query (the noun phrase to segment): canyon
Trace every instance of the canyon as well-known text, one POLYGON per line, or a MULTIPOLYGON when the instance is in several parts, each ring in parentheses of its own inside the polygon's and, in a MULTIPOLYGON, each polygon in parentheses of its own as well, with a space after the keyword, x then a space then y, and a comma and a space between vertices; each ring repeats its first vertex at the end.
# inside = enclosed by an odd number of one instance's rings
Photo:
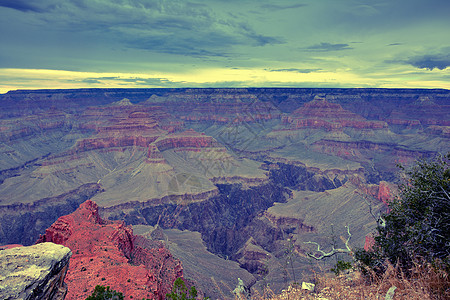
MULTIPOLYGON (((69 289, 67 299, 75 299, 70 287, 85 297, 93 286, 82 278, 97 279, 124 293, 126 298, 159 297, 169 290, 169 286, 158 285, 157 278, 182 276, 206 295, 215 298, 230 298, 239 277, 254 291, 268 284, 277 292, 292 281, 307 280, 316 266, 308 256, 315 249, 304 242, 313 241, 326 247, 342 246, 347 234, 346 225, 351 229, 351 247, 363 247, 376 226, 375 214, 385 211, 388 203, 395 195, 399 178, 397 164, 408 166, 416 160, 429 158, 450 150, 450 91, 417 89, 327 89, 245 88, 239 89, 102 89, 11 91, 0 96, 0 244, 32 245, 39 239, 65 245, 72 250, 71 267, 78 268, 78 274, 69 270, 66 279, 69 289), (142 275, 146 292, 136 292, 119 274, 122 267, 142 275), (169 274, 156 273, 148 261, 157 262, 163 259, 153 251, 164 252, 175 271, 169 274), (100 240, 105 246, 95 245, 96 253, 83 254, 92 239, 100 240), (113 239, 114 233, 128 238, 128 245, 113 239), (91 256, 109 267, 86 261, 91 256), (106 272, 112 263, 114 271, 106 272), (110 258, 104 257, 107 248, 110 258)), ((332 267, 335 259, 325 259, 322 268, 332 267)))

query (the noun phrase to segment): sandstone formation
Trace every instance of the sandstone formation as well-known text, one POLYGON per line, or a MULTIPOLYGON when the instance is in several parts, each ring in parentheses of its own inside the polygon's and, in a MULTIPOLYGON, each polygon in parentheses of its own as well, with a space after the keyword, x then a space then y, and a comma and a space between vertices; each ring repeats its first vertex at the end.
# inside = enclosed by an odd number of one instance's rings
POLYGON ((64 281, 69 265, 69 260, 72 254, 69 248, 51 243, 44 243, 26 247, 17 247, 0 251, 0 299, 40 299, 63 300, 67 292, 67 286, 64 281))
POLYGON ((401 108, 393 110, 387 120, 388 123, 398 125, 405 125, 409 128, 420 127, 432 125, 445 126, 450 126, 450 105, 446 103, 439 105, 434 101, 432 96, 421 96, 413 102, 403 106, 401 108))
POLYGON ((234 90, 226 92, 206 94, 198 93, 175 93, 171 94, 167 97, 162 97, 154 95, 145 102, 147 104, 155 104, 164 102, 167 109, 181 118, 179 119, 189 122, 211 122, 221 124, 253 123, 280 118, 280 110, 270 102, 263 102, 251 93, 238 93, 234 90))
POLYGON ((123 293, 127 299, 140 299, 144 298, 155 299, 162 299, 165 294, 171 290, 172 285, 176 278, 183 276, 183 270, 180 261, 174 258, 171 254, 161 243, 149 241, 141 237, 133 235, 132 227, 125 225, 122 221, 112 222, 101 219, 98 213, 98 207, 94 202, 87 200, 73 213, 59 218, 40 238, 38 243, 51 242, 63 245, 70 248, 73 253, 67 273, 66 280, 69 290, 66 299, 84 299, 91 294, 96 285, 110 286, 111 288, 123 293))
POLYGON ((387 128, 387 124, 385 122, 377 121, 370 121, 366 120, 361 116, 344 109, 338 104, 329 102, 324 98, 316 96, 313 101, 307 103, 302 107, 296 110, 291 115, 282 118, 283 123, 289 124, 289 128, 299 129, 300 128, 313 128, 324 129, 327 131, 338 130, 347 127, 362 129, 380 129, 387 128))

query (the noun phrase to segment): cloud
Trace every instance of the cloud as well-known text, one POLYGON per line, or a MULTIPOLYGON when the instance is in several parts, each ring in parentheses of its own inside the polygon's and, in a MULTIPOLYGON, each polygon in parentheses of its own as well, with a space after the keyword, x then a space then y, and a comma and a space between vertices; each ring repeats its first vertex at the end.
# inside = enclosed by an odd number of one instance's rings
POLYGON ((163 86, 168 86, 175 83, 179 83, 181 82, 177 82, 171 81, 166 78, 144 78, 134 77, 136 78, 117 79, 128 83, 134 83, 137 85, 153 86, 154 85, 158 86, 165 85, 163 86))
POLYGON ((233 46, 264 46, 285 43, 281 38, 260 34, 248 23, 231 19, 221 19, 215 20, 208 14, 204 14, 204 20, 198 19, 192 20, 188 17, 179 19, 175 22, 171 22, 165 17, 151 26, 141 26, 138 28, 123 28, 120 34, 126 45, 132 48, 142 49, 155 52, 197 57, 229 57, 233 52, 233 46), (178 22, 179 25, 174 24, 178 22))
POLYGON ((294 9, 302 7, 307 6, 306 4, 300 4, 286 5, 268 4, 264 4, 266 5, 261 5, 261 9, 262 8, 273 11, 274 10, 281 10, 290 9, 294 9))
POLYGON ((5 7, 13 9, 24 12, 41 12, 45 10, 34 3, 32 2, 34 1, 26 0, 0 0, 0 7, 5 7))
POLYGON ((87 78, 79 81, 85 83, 90 84, 101 84, 102 82, 97 79, 91 78, 87 78))
POLYGON ((431 70, 435 69, 443 70, 450 66, 450 48, 446 48, 446 52, 444 52, 437 54, 429 54, 418 56, 413 57, 407 60, 406 63, 418 68, 431 70))
POLYGON ((323 69, 302 69, 292 68, 289 68, 285 69, 272 69, 267 71, 274 72, 288 72, 301 73, 305 74, 307 73, 311 73, 322 70, 323 69))
POLYGON ((234 51, 234 46, 244 46, 257 47, 284 43, 285 41, 279 37, 265 34, 248 21, 226 11, 219 10, 215 1, 199 3, 178 0, 165 1, 153 0, 118 0, 114 1, 100 0, 93 1, 83 0, 41 0, 39 6, 32 0, 0 0, 0 4, 27 12, 41 12, 35 16, 41 20, 43 33, 54 31, 65 32, 84 38, 88 38, 87 42, 95 44, 104 43, 114 43, 126 48, 147 50, 153 52, 198 57, 208 57, 227 56, 234 51), (98 37, 92 40, 94 35, 98 37))
POLYGON ((129 78, 119 77, 90 77, 77 80, 68 80, 74 82, 78 82, 90 84, 103 84, 107 83, 126 84, 128 85, 131 84, 139 86, 172 86, 175 84, 179 84, 183 83, 182 81, 176 82, 178 81, 172 81, 166 78, 155 78, 133 77, 129 78))
POLYGON ((330 51, 334 51, 347 50, 354 49, 348 45, 350 44, 333 44, 325 42, 321 42, 323 43, 313 45, 306 48, 307 50, 312 51, 325 52, 330 51))

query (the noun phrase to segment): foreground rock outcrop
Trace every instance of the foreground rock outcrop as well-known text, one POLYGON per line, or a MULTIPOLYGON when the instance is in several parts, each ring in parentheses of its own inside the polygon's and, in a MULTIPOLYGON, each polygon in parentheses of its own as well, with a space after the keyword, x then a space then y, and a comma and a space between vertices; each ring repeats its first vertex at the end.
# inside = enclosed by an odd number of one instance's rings
POLYGON ((63 282, 69 267, 69 260, 72 254, 69 248, 51 243, 44 243, 27 247, 17 247, 0 251, 0 299, 64 299, 67 292, 67 285, 63 282))
POLYGON ((114 222, 102 220, 98 213, 98 207, 95 202, 88 200, 82 204, 74 213, 59 218, 40 238, 38 242, 52 242, 64 245, 72 249, 73 253, 66 279, 69 290, 66 299, 84 299, 91 294, 96 285, 109 286, 113 289, 123 293, 127 299, 162 299, 165 294, 169 292, 176 278, 184 276, 180 260, 174 258, 170 252, 160 242, 147 240, 141 237, 133 235, 133 229, 120 221, 114 222))

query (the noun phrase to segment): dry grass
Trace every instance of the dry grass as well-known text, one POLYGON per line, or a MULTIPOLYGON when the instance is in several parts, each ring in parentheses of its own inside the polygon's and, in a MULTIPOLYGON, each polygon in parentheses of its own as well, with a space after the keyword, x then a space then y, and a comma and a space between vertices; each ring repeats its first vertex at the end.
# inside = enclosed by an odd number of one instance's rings
POLYGON ((407 278, 399 269, 391 265, 389 265, 385 273, 380 277, 371 276, 371 280, 367 279, 367 276, 362 276, 359 271, 352 272, 348 274, 337 276, 324 274, 316 276, 316 292, 305 291, 298 287, 290 287, 277 296, 269 290, 261 294, 253 295, 251 299, 258 300, 276 300, 317 299, 327 300, 338 299, 385 299, 386 294, 392 286, 396 286, 394 299, 397 300, 405 299, 438 300, 450 299, 450 285, 448 275, 444 270, 437 270, 429 265, 421 265, 417 264, 411 271, 411 275, 407 278))

